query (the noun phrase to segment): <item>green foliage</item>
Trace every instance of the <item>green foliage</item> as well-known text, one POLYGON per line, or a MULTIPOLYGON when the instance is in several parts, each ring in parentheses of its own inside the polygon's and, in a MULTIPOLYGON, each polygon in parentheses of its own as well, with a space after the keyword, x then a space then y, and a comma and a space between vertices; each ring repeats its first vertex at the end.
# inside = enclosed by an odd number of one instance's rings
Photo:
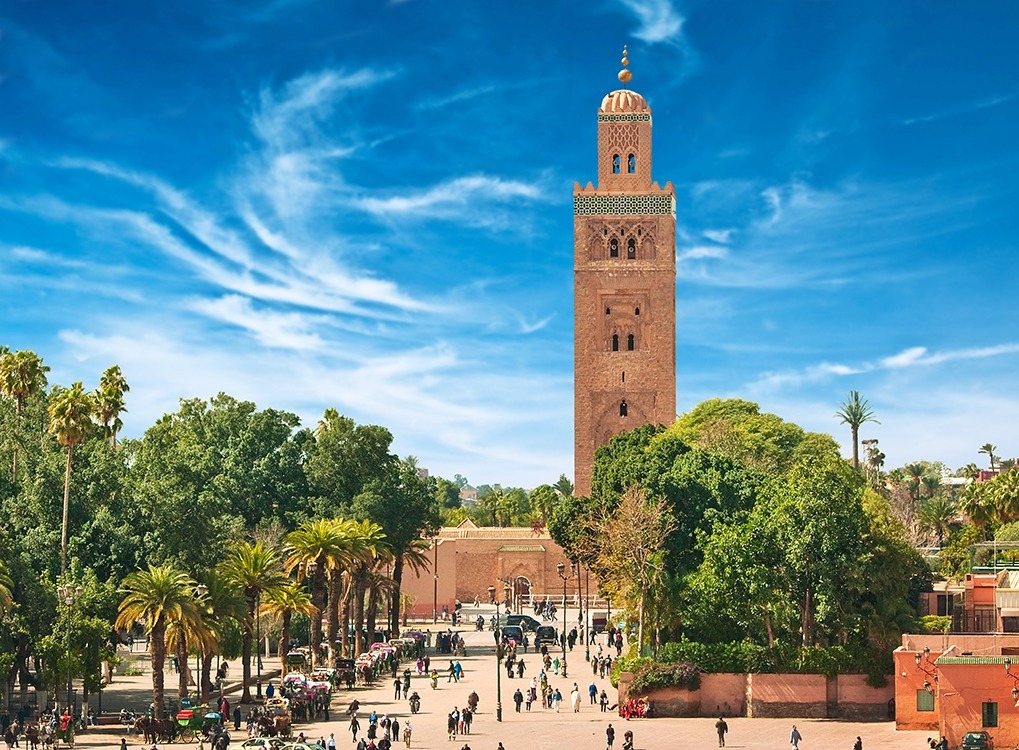
POLYGON ((952 620, 952 616, 926 615, 920 618, 922 628, 924 633, 933 634, 946 634, 951 626, 952 620))
POLYGON ((630 694, 638 694, 662 688, 678 687, 693 691, 700 689, 700 674, 704 671, 696 665, 689 662, 682 662, 665 664, 652 662, 642 665, 635 673, 629 687, 630 694))
POLYGON ((701 643, 690 641, 665 643, 659 652, 658 657, 661 661, 670 663, 681 662, 692 662, 708 673, 766 673, 776 671, 775 653, 764 646, 745 640, 744 641, 724 643, 701 643))

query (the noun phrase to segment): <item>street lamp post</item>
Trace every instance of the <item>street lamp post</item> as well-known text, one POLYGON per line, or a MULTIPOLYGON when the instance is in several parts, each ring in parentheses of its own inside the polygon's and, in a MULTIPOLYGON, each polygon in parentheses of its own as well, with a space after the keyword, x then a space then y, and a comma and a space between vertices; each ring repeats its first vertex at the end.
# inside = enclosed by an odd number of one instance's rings
POLYGON ((502 659, 502 629, 498 615, 496 618, 495 638, 496 642, 496 657, 495 661, 497 681, 496 722, 502 722, 501 685, 502 659))
POLYGON ((589 568, 584 571, 584 578, 586 595, 584 599, 585 608, 584 610, 583 629, 585 648, 585 662, 590 662, 590 643, 592 634, 591 631, 592 624, 590 614, 590 591, 589 568))
POLYGON ((83 590, 81 586, 73 587, 68 585, 58 587, 57 592, 58 598, 67 607, 66 637, 67 681, 67 708, 70 715, 74 714, 72 702, 72 677, 71 654, 71 624, 70 619, 71 607, 83 596, 83 590))
POLYGON ((437 546, 438 540, 436 537, 433 541, 433 624, 437 623, 437 617, 438 613, 437 606, 437 587, 439 578, 437 570, 437 546))
POLYGON ((262 700, 261 677, 260 672, 262 664, 261 662, 262 648, 260 633, 260 621, 259 612, 260 590, 255 597, 255 614, 256 636, 256 699, 262 700))
POLYGON ((557 564, 557 573, 563 581, 563 616, 562 620, 563 624, 561 643, 563 657, 562 660, 562 675, 565 679, 567 675, 566 631, 567 618, 566 609, 566 587, 567 581, 570 576, 566 576, 564 563, 557 564))

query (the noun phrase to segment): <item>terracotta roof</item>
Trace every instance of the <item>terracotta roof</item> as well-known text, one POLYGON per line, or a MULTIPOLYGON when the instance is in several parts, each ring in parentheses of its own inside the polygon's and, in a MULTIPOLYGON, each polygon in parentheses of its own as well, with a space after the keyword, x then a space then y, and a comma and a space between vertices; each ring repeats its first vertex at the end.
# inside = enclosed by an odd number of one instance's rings
POLYGON ((621 89, 611 92, 605 96, 601 104, 600 113, 650 113, 649 105, 643 96, 632 90, 621 89))

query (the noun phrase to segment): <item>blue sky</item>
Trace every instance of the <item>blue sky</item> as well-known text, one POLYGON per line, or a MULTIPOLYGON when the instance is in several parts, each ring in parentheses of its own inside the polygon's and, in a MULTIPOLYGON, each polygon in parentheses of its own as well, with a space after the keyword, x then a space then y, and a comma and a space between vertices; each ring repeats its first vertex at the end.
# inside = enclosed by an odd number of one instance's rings
POLYGON ((572 184, 595 179, 596 111, 603 95, 617 86, 620 47, 629 43, 635 88, 654 108, 654 178, 678 189, 678 405, 682 412, 705 398, 737 396, 849 443, 833 413, 850 388, 862 391, 882 423, 865 427, 895 466, 919 458, 983 463, 975 450, 989 440, 1006 456, 1019 455, 1014 426, 1019 421, 1017 280, 1019 133, 1019 7, 1015 3, 600 0, 589 2, 364 2, 300 0, 98 4, 12 0, 0 6, 0 344, 39 351, 52 368, 51 382, 96 384, 102 369, 119 362, 132 387, 125 431, 136 436, 180 399, 221 392, 298 413, 312 425, 326 406, 394 431, 396 449, 442 475, 529 486, 572 471, 572 184))

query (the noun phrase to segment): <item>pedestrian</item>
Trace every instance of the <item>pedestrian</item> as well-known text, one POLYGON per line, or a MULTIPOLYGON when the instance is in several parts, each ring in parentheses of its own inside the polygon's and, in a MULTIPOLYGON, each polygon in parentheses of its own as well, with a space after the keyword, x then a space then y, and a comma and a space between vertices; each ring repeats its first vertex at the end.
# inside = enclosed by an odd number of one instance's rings
POLYGON ((335 738, 334 733, 330 733, 328 740, 326 740, 326 746, 327 750, 335 750, 336 746, 335 738))
POLYGON ((412 726, 409 720, 405 722, 403 729, 403 736, 406 747, 410 749, 412 734, 412 726))
POLYGON ((398 677, 394 682, 395 696, 394 696, 398 701, 401 697, 402 691, 402 681, 398 677))
POLYGON ((607 750, 612 750, 613 745, 615 736, 615 731, 611 723, 609 723, 606 732, 606 736, 607 750))
POLYGON ((273 698, 275 694, 275 688, 271 680, 269 680, 267 685, 265 694, 267 699, 273 698))
POLYGON ((451 741, 455 740, 457 732, 458 717, 455 709, 447 716, 447 727, 448 741, 451 741))
POLYGON ((802 737, 797 728, 794 724, 792 728, 789 741, 793 749, 794 750, 798 750, 798 743, 801 741, 802 737))
POLYGON ((590 705, 596 705, 597 701, 598 692, 597 687, 593 680, 588 689, 590 705))
POLYGON ((718 720, 715 724, 715 726, 718 738, 718 743, 719 747, 725 747, 725 735, 729 729, 723 717, 720 716, 718 720))
POLYGON ((853 746, 853 750, 863 750, 863 745, 861 737, 857 736, 856 740, 853 746))
POLYGON ((125 738, 122 737, 121 740, 120 750, 128 750, 128 746, 125 738))
POLYGON ((357 718, 356 711, 351 711, 351 718, 349 728, 352 734, 352 742, 357 742, 360 726, 359 722, 357 718))
POLYGON ((521 706, 524 700, 523 694, 518 687, 513 695, 513 699, 515 706, 515 711, 519 713, 521 710, 521 706))
POLYGON ((601 712, 607 712, 609 703, 607 692, 603 689, 600 694, 599 701, 601 712))
POLYGON ((560 713, 561 703, 563 698, 560 691, 557 687, 553 693, 552 700, 553 706, 556 713, 560 713))
POLYGON ((574 683, 571 693, 571 705, 574 713, 579 712, 581 701, 579 690, 577 683, 574 683))
MULTIPOLYGON (((233 716, 234 728, 236 732, 240 730, 242 716, 241 711, 239 704, 234 708, 233 716)), ((225 714, 224 719, 225 721, 225 714)))

